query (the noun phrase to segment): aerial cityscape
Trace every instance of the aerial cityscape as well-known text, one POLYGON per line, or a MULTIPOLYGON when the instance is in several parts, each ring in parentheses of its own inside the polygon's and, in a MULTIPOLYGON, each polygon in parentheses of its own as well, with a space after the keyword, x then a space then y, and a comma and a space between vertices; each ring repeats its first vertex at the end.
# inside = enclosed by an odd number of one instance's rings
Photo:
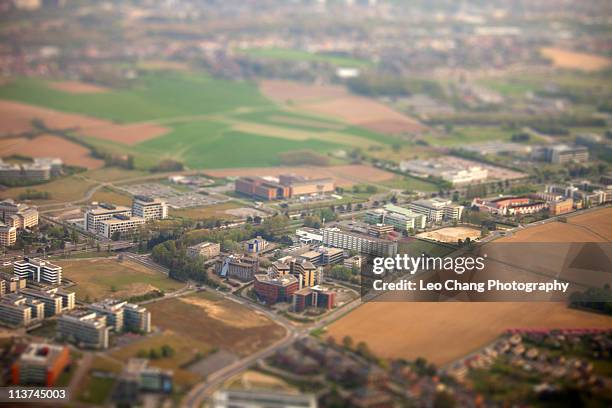
POLYGON ((0 403, 14 406, 246 408, 315 407, 611 407, 612 393, 612 2, 599 0, 0 0, 0 403))

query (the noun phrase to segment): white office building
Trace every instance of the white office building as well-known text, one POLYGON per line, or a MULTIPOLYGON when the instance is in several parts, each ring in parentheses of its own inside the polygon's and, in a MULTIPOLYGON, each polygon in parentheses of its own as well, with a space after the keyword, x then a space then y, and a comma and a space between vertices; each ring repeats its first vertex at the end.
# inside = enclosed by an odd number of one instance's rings
POLYGON ((89 210, 85 213, 84 224, 86 230, 96 233, 102 233, 102 222, 113 218, 117 216, 131 217, 132 211, 129 207, 117 206, 102 203, 97 207, 89 210))
POLYGON ((38 258, 29 258, 25 257, 24 259, 13 263, 13 272, 15 276, 21 279, 28 279, 37 282, 41 282, 55 285, 59 285, 62 281, 62 267, 53 264, 38 258))
POLYGON ((458 220, 461 218, 464 206, 451 203, 453 201, 440 198, 433 198, 431 199, 427 199, 417 200, 409 204, 409 209, 418 214, 421 214, 425 216, 428 222, 434 223, 438 223, 444 220, 450 220, 448 221, 458 220))
POLYGON ((159 199, 146 196, 141 196, 139 195, 134 197, 134 200, 132 206, 132 215, 143 218, 146 221, 164 219, 168 217, 168 209, 167 204, 159 199))

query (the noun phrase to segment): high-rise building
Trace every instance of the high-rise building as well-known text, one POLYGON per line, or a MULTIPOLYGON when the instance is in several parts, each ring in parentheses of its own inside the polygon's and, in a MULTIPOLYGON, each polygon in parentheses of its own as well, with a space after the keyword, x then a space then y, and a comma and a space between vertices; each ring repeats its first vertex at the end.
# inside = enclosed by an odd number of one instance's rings
POLYGON ((21 355, 11 368, 12 383, 16 385, 37 385, 49 387, 54 386, 62 373, 70 361, 70 356, 68 348, 64 346, 41 343, 31 343, 21 355))
POLYGON ((159 199, 146 196, 137 195, 134 198, 132 206, 132 212, 134 216, 142 218, 146 221, 163 219, 167 218, 168 212, 168 208, 165 202, 159 199))
POLYGON ((61 339, 86 348, 91 348, 104 349, 108 348, 109 334, 110 329, 106 323, 106 316, 99 315, 95 312, 82 310, 78 310, 61 316, 57 320, 57 336, 61 339))
POLYGON ((32 280, 36 282, 41 282, 56 285, 62 284, 62 268, 47 261, 45 261, 39 258, 32 258, 24 257, 23 260, 13 262, 13 272, 18 278, 32 280))

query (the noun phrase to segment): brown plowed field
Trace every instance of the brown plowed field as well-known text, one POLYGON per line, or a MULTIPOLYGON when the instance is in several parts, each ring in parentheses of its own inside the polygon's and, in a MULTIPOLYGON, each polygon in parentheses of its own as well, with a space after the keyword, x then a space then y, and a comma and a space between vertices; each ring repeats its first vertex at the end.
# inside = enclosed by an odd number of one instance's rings
POLYGON ((105 163, 101 160, 90 157, 89 150, 84 147, 57 136, 49 135, 42 135, 33 139, 21 138, 0 138, 0 155, 5 157, 14 154, 18 154, 31 157, 59 157, 67 164, 93 169, 102 167, 105 163))
POLYGON ((262 93, 271 99, 284 104, 290 103, 286 107, 300 111, 305 111, 339 119, 350 124, 361 126, 380 133, 393 134, 398 134, 418 132, 424 130, 424 126, 414 119, 395 111, 384 104, 373 99, 352 95, 342 87, 329 85, 305 84, 288 81, 266 80, 260 82, 260 89, 262 93))
POLYGON ((12 101, 0 100, 0 134, 14 134, 28 131, 32 129, 31 122, 34 119, 42 120, 47 127, 57 129, 75 129, 76 133, 84 135, 131 145, 157 137, 169 131, 169 128, 148 124, 131 124, 125 125, 115 124, 109 121, 94 118, 83 115, 62 112, 12 101))

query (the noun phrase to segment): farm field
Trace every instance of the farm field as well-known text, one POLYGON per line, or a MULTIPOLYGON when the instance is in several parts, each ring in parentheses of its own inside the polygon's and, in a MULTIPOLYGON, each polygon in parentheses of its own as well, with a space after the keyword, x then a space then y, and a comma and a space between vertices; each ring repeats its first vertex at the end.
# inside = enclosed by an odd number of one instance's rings
MULTIPOLYGON (((473 302, 432 303, 428 302, 369 302, 329 326, 329 334, 339 340, 348 335, 353 337, 354 341, 366 341, 373 351, 383 357, 415 358, 421 356, 438 364, 446 364, 487 344, 507 329, 514 328, 612 328, 612 317, 568 308, 565 303, 529 302, 524 303, 498 302, 481 303, 473 302), (453 339, 452 344, 446 339, 453 339)), ((551 222, 522 230, 510 237, 506 237, 493 242, 608 242, 612 237, 612 207, 567 218, 567 223, 551 222)))
POLYGON ((152 324, 164 330, 168 330, 180 336, 189 338, 206 344, 212 347, 222 348, 243 356, 247 355, 280 339, 284 336, 284 329, 260 313, 252 311, 246 307, 210 292, 200 292, 195 294, 183 297, 162 300, 149 304, 148 308, 152 314, 152 324))
POLYGON ((281 174, 291 173, 312 178, 322 178, 329 177, 333 178, 338 186, 346 187, 356 184, 381 183, 393 179, 395 175, 389 172, 365 165, 338 165, 340 166, 318 167, 311 167, 307 166, 299 167, 287 167, 236 169, 209 170, 205 173, 214 177, 238 177, 256 174, 263 176, 277 176, 281 174))
POLYGON ((275 48, 250 48, 238 51, 253 57, 286 61, 307 61, 322 62, 341 67, 354 67, 358 68, 365 67, 372 64, 365 60, 342 56, 328 55, 320 53, 314 53, 306 51, 302 51, 293 49, 275 48))
POLYGON ((0 148, 1 156, 5 157, 13 154, 17 154, 30 157, 58 157, 62 159, 65 164, 82 167, 89 169, 101 168, 105 164, 102 160, 91 157, 89 150, 82 146, 57 136, 51 135, 43 135, 32 139, 22 137, 0 138, 0 148))
MULTIPOLYGON (((219 80, 202 73, 148 71, 140 77, 132 87, 124 90, 106 89, 102 92, 83 92, 75 93, 74 89, 88 84, 70 84, 68 91, 65 84, 58 89, 57 83, 34 79, 16 78, 0 86, 0 109, 6 117, 0 126, 0 133, 19 133, 31 130, 33 119, 40 119, 50 128, 67 130, 78 135, 91 145, 114 154, 133 154, 138 169, 153 167, 161 158, 178 160, 193 168, 264 167, 282 165, 280 155, 290 152, 307 151, 324 155, 342 148, 363 148, 394 143, 393 139, 378 132, 359 127, 341 114, 327 118, 307 110, 280 107, 261 93, 254 83, 219 80)), ((377 110, 389 109, 383 105, 368 100, 376 105, 377 110)))
POLYGON ((140 264, 127 260, 120 261, 115 258, 101 258, 97 259, 69 260, 59 260, 55 262, 63 268, 63 276, 77 284, 73 288, 76 293, 77 299, 82 300, 88 298, 92 301, 103 299, 108 297, 122 299, 142 295, 154 290, 163 290, 169 292, 184 287, 182 283, 168 278, 160 272, 152 270, 140 264))
POLYGON ((557 48, 548 47, 540 50, 543 56, 552 60, 554 66, 561 68, 573 69, 585 71, 598 71, 610 67, 612 64, 612 59, 596 55, 557 48))
POLYGON ((383 182, 382 184, 388 187, 396 189, 407 190, 413 190, 429 192, 438 191, 438 187, 434 184, 409 176, 402 176, 396 175, 393 179, 383 182))
POLYGON ((338 341, 349 334, 355 342, 365 341, 374 353, 382 357, 414 359, 421 356, 438 365, 447 364, 490 343, 505 330, 515 328, 612 328, 612 317, 570 309, 563 303, 482 303, 461 302, 443 303, 420 302, 370 302, 361 306, 329 327, 328 333, 338 341))
POLYGON ((312 114, 322 115, 326 117, 339 119, 347 123, 361 127, 377 133, 393 135, 421 131, 426 128, 414 119, 393 110, 382 103, 375 100, 351 94, 347 91, 337 87, 316 86, 312 87, 308 84, 291 83, 288 87, 286 81, 278 81, 268 80, 261 82, 260 88, 265 95, 281 103, 286 103, 286 108, 299 112, 308 112, 312 114))
POLYGON ((427 135, 423 138, 432 145, 446 147, 459 146, 467 144, 484 142, 493 140, 508 141, 510 140, 514 132, 511 130, 507 130, 496 127, 490 127, 465 126, 461 127, 455 127, 452 132, 448 135, 441 136, 427 135))

